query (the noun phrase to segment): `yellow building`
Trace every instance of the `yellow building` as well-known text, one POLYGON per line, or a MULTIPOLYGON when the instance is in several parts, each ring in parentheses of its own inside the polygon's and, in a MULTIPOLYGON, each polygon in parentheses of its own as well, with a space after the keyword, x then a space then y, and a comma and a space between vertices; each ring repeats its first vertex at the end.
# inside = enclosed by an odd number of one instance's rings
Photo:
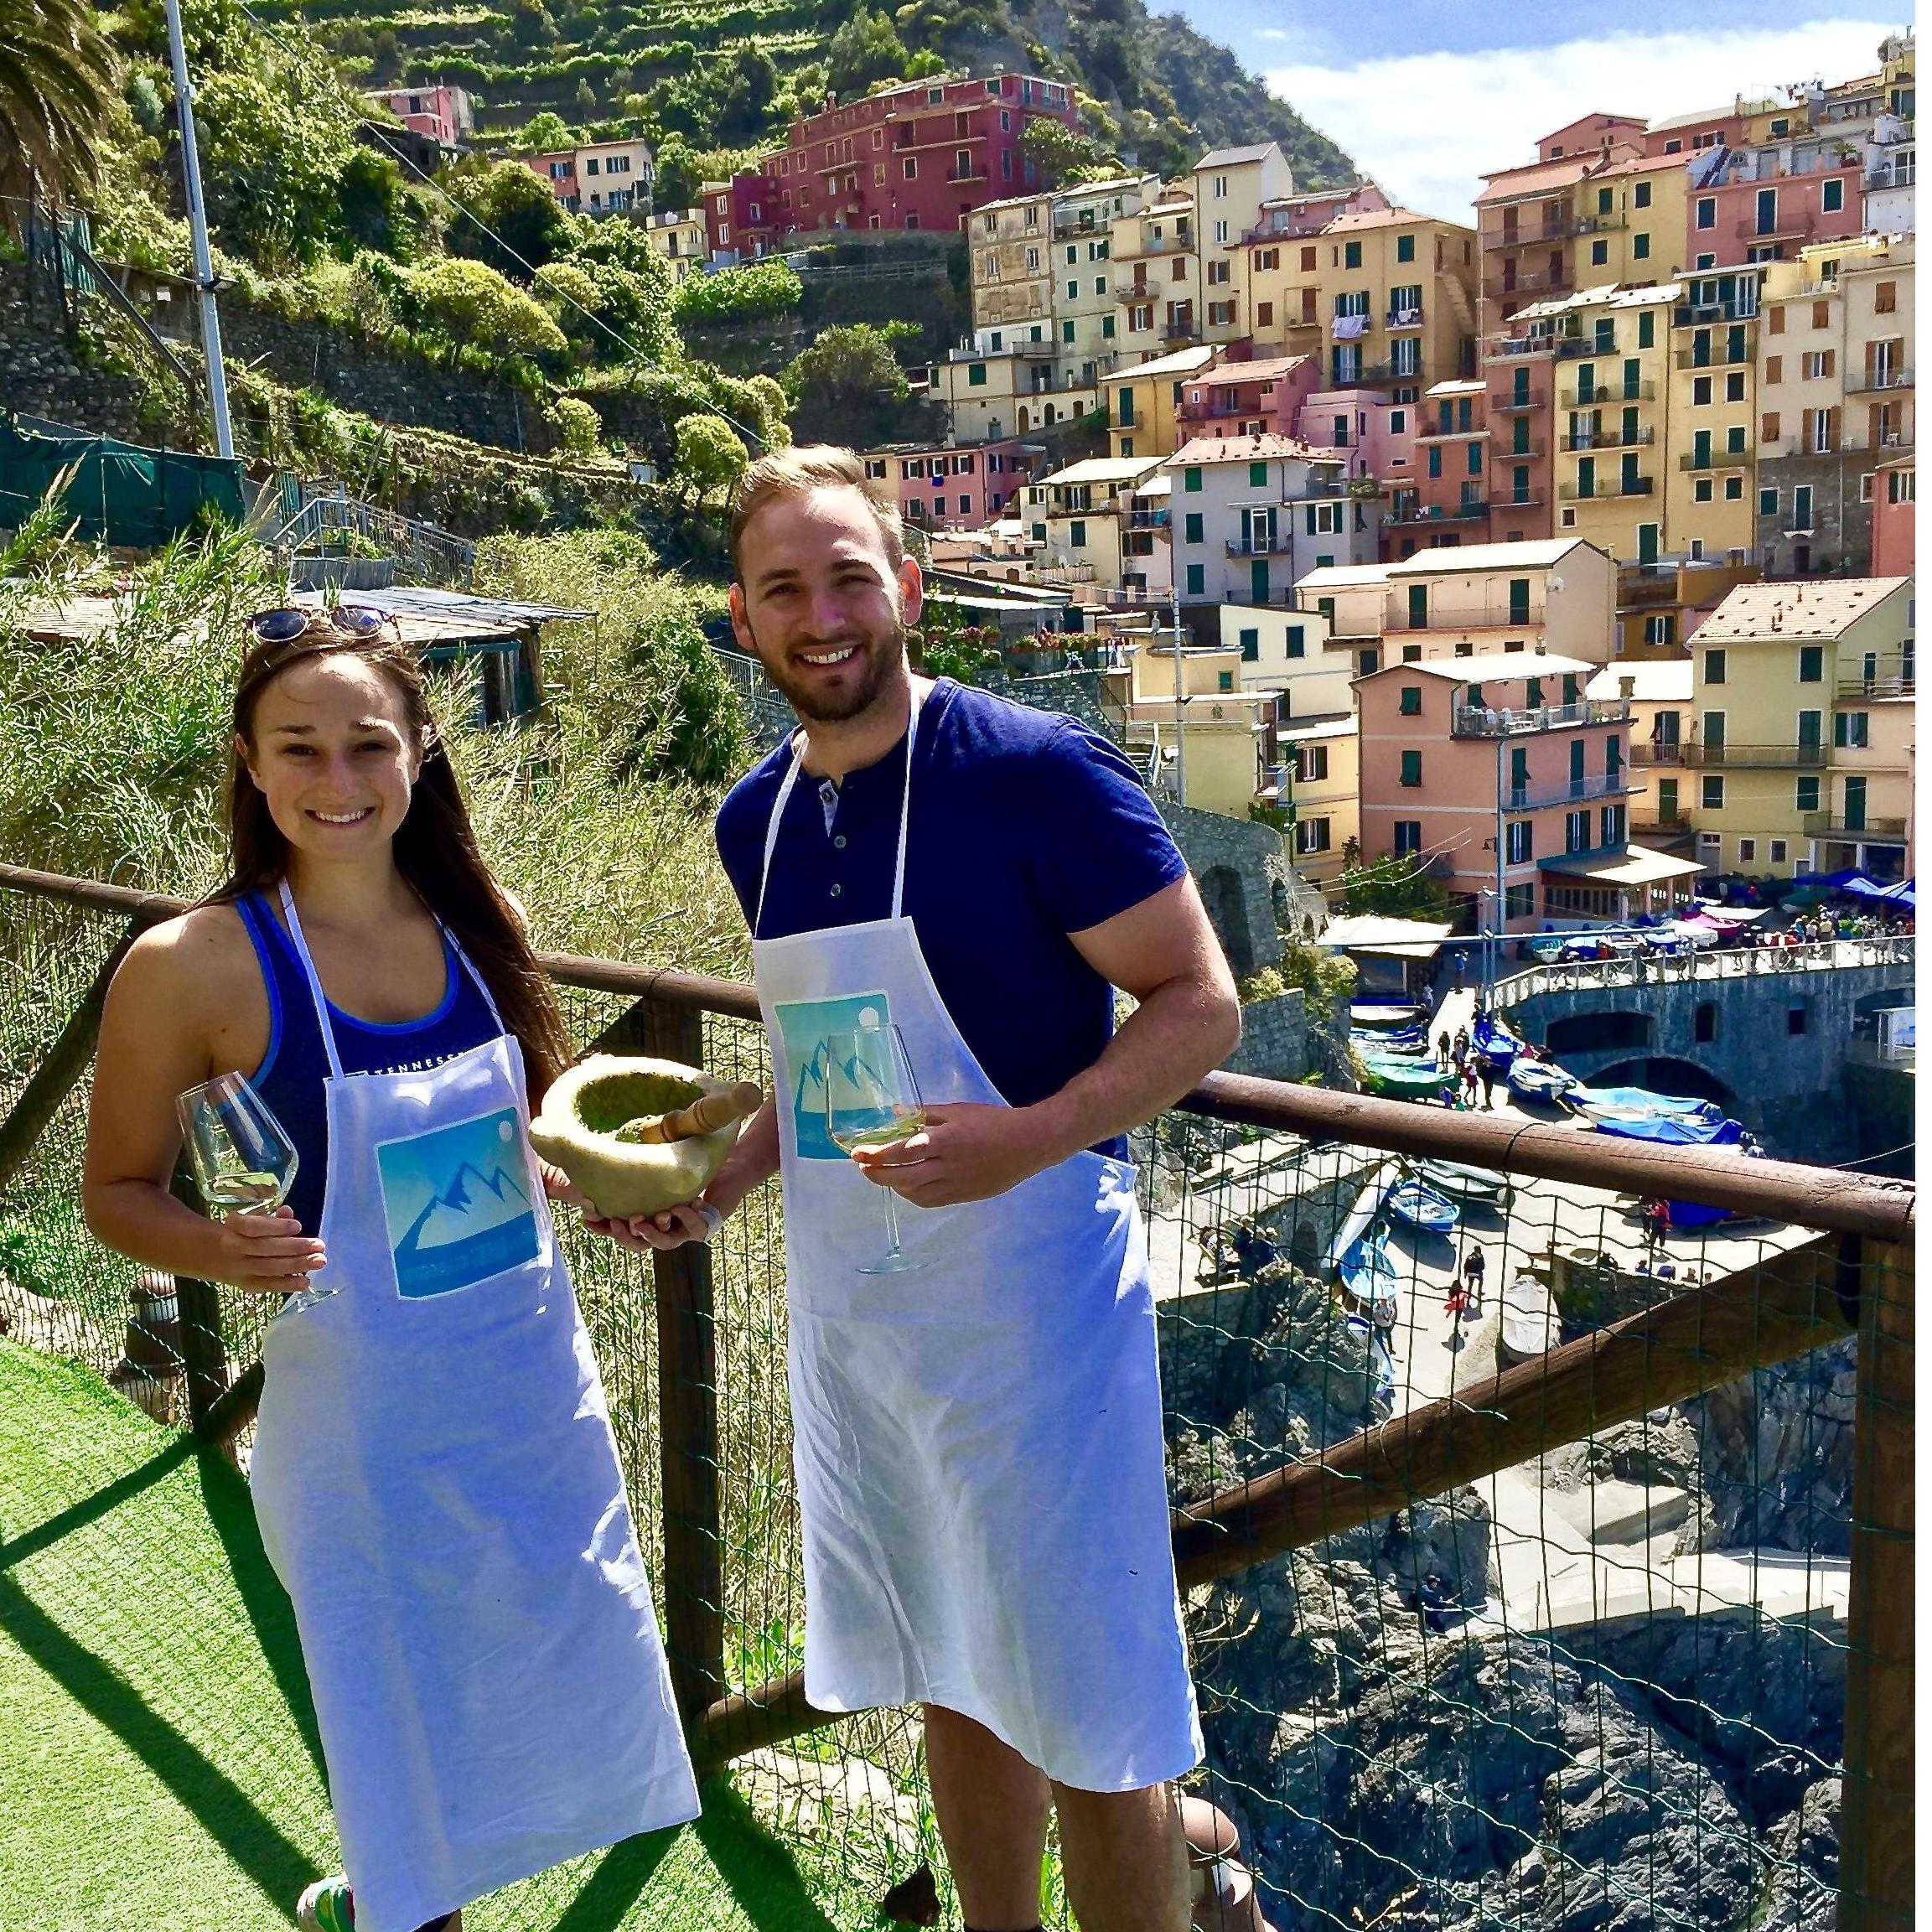
POLYGON ((1784 875, 1858 866, 1878 876, 1898 876, 1904 864, 1911 800, 1913 583, 1909 578, 1835 578, 1742 586, 1730 593, 1692 640, 1691 735, 1682 761, 1696 776, 1690 805, 1699 861, 1710 871, 1784 875))
POLYGON ((1117 311, 1116 339, 1123 364, 1200 341, 1200 270, 1192 181, 1163 185, 1147 205, 1116 217, 1110 225, 1110 290, 1117 311))
POLYGON ((1614 284, 1626 286, 1672 281, 1686 269, 1688 171, 1682 155, 1632 155, 1613 159, 1592 173, 1572 190, 1580 231, 1572 241, 1572 280, 1579 290, 1614 284))
POLYGON ((1313 238, 1251 241, 1244 250, 1257 353, 1319 355, 1323 388, 1386 387, 1421 391, 1436 382, 1474 373, 1476 281, 1475 240, 1473 230, 1401 208, 1343 215, 1313 238))
POLYGON ((707 246, 704 218, 702 208, 653 212, 644 224, 650 246, 667 262, 674 282, 680 281, 703 266, 707 246))
POLYGON ((1213 150, 1197 162, 1194 174, 1194 199, 1198 215, 1197 241, 1201 273, 1199 320, 1204 340, 1223 345, 1246 339, 1253 334, 1253 319, 1246 283, 1246 235, 1259 224, 1263 203, 1282 200, 1293 193, 1290 164, 1277 142, 1213 150))
POLYGON ((1217 350, 1197 345, 1132 365, 1124 365, 1099 379, 1105 405, 1112 455, 1121 459, 1170 456, 1185 438, 1178 432, 1177 415, 1187 382, 1217 363, 1217 350))
POLYGON ((1261 800, 1288 807, 1292 821, 1288 833, 1298 873, 1323 890, 1339 881, 1351 847, 1359 847, 1360 835, 1360 743, 1355 717, 1352 713, 1316 719, 1280 718, 1263 753, 1261 800))
POLYGON ((1670 433, 1664 469, 1664 530, 1670 546, 1691 556, 1748 561, 1755 548, 1756 355, 1762 264, 1690 277, 1683 285, 1686 298, 1672 308, 1670 433))
POLYGON ((1091 458, 1074 464, 1028 485, 1024 513, 1029 534, 1044 546, 1041 560, 1047 567, 1090 565, 1093 590, 1102 594, 1121 591, 1126 575, 1144 575, 1144 567, 1137 567, 1129 544, 1136 487, 1159 469, 1160 458, 1091 458))
POLYGON ((1636 780, 1629 805, 1629 835, 1653 846, 1689 845, 1692 826, 1691 810, 1696 774, 1685 756, 1691 735, 1695 667, 1688 654, 1613 664, 1597 674, 1584 688, 1587 701, 1597 703, 1622 700, 1629 706, 1628 756, 1636 780))
POLYGON ((1011 198, 987 205, 970 216, 969 261, 972 322, 976 332, 1037 322, 1046 334, 1052 316, 1052 196, 1044 193, 1011 198))

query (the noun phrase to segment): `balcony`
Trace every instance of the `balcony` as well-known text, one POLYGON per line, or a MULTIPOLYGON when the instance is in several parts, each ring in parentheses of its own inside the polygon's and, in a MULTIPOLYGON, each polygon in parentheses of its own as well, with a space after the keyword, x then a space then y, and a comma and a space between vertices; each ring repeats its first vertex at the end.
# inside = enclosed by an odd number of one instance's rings
POLYGON ((1456 438, 1485 437, 1491 433, 1487 427, 1479 423, 1453 427, 1444 427, 1438 424, 1434 427, 1417 428, 1414 433, 1414 440, 1421 444, 1456 438))
POLYGON ((950 169, 945 177, 948 182, 956 184, 986 181, 990 179, 988 170, 984 167, 976 167, 966 170, 950 169))
POLYGON ((1517 415, 1540 411, 1546 406, 1546 394, 1536 389, 1519 396, 1514 391, 1500 396, 1493 394, 1486 399, 1487 412, 1491 415, 1517 415))
POLYGON ((1600 388, 1567 390, 1560 392, 1560 405, 1566 410, 1632 401, 1655 401, 1655 386, 1654 381, 1640 380, 1609 385, 1600 388))
POLYGON ((1774 746, 1731 744, 1712 747, 1694 742, 1668 743, 1633 743, 1629 750, 1633 765, 1660 765, 1696 769, 1821 769, 1831 764, 1831 747, 1821 742, 1806 741, 1800 743, 1774 746))
POLYGON ((1865 174, 1864 185, 1867 191, 1914 186, 1915 180, 1915 166, 1912 160, 1869 168, 1865 174))
MULTIPOLYGON (((1502 801, 1505 810, 1525 811, 1568 805, 1577 805, 1622 796, 1629 790, 1622 771, 1613 774, 1598 774, 1542 785, 1511 785, 1505 790, 1502 801)), ((1563 856, 1582 856, 1577 853, 1563 856)))
POLYGON ((1572 502, 1623 497, 1648 496, 1655 493, 1655 479, 1648 477, 1640 478, 1606 481, 1588 490, 1576 484, 1562 484, 1556 493, 1561 500, 1572 502))
POLYGON ((1912 368, 1898 369, 1886 367, 1848 372, 1845 390, 1848 395, 1875 394, 1915 387, 1914 371, 1912 368))
POLYGON ((1758 316, 1757 295, 1754 286, 1748 294, 1725 300, 1677 306, 1673 311, 1673 328, 1682 328, 1725 322, 1754 320, 1758 316))
POLYGON ((1422 309, 1392 310, 1386 313, 1384 325, 1386 329, 1391 331, 1420 329, 1424 326, 1424 316, 1422 309))
POLYGON ((1678 370, 1713 370, 1743 366, 1753 360, 1748 347, 1734 355, 1720 352, 1714 344, 1712 349, 1701 352, 1694 348, 1680 349, 1674 353, 1673 365, 1678 370))
POLYGON ((1534 294, 1561 292, 1571 289, 1574 285, 1567 266, 1559 269, 1520 272, 1513 277, 1506 277, 1502 285, 1491 293, 1499 299, 1515 294, 1534 294))
POLYGON ((1052 236, 1057 241, 1081 238, 1105 239, 1110 231, 1107 225, 1090 220, 1060 218, 1052 223, 1052 236))
POLYGON ((1603 430, 1564 436, 1559 439, 1559 448, 1566 453, 1582 453, 1607 448, 1619 448, 1649 446, 1654 442, 1655 431, 1650 427, 1641 427, 1634 430, 1603 430))
POLYGON ((1155 509, 1142 507, 1131 510, 1127 518, 1126 527, 1130 530, 1147 531, 1169 528, 1171 521, 1171 511, 1166 508, 1155 509))
POLYGON ((1442 522, 1461 523, 1480 521, 1488 515, 1489 506, 1486 501, 1450 505, 1412 505, 1401 511, 1392 511, 1384 516, 1384 527, 1401 527, 1442 522))
POLYGON ((1545 493, 1534 489, 1526 492, 1513 493, 1506 496, 1492 498, 1489 503, 1493 513, 1516 508, 1531 508, 1540 507, 1547 500, 1545 493))
POLYGON ((1910 671, 1902 674, 1877 675, 1866 678, 1839 681, 1836 690, 1837 697, 1843 700, 1892 700, 1914 697, 1915 690, 1914 676, 1910 671))
POLYGON ((1175 344, 1191 344, 1199 342, 1199 331, 1198 326, 1191 320, 1171 323, 1163 325, 1158 332, 1162 340, 1175 344))
POLYGON ((1752 461, 1747 452, 1740 451, 1691 453, 1680 456, 1679 467, 1681 472, 1712 473, 1748 468, 1752 461))
MULTIPOLYGON (((1379 363, 1362 367, 1352 380, 1353 386, 1380 386, 1421 382, 1423 378, 1421 366, 1399 366, 1393 363, 1379 363)), ((1344 379, 1331 386, 1338 387, 1351 386, 1350 381, 1344 379)))
POLYGON ((1261 557, 1287 554, 1291 551, 1292 538, 1287 531, 1280 531, 1272 536, 1257 536, 1225 540, 1225 552, 1229 557, 1261 557))
POLYGON ((1738 239, 1749 245, 1765 246, 1781 241, 1810 242, 1815 232, 1819 222, 1816 212, 1808 212, 1800 218, 1796 216, 1779 218, 1768 227, 1754 218, 1736 223, 1734 231, 1738 239))
POLYGON ((1163 298, 1168 285, 1153 285, 1142 281, 1137 281, 1125 285, 1116 284, 1111 291, 1116 305, 1144 304, 1163 298))
MULTIPOLYGON (((1620 700, 1582 700, 1569 704, 1520 708, 1459 706, 1453 713, 1451 735, 1458 738, 1505 738, 1587 725, 1627 723, 1630 714, 1629 702, 1620 700)), ((1620 777, 1615 789, 1624 789, 1620 777)))
POLYGON ((1803 815, 1803 834, 1809 838, 1830 837, 1873 842, 1904 842, 1907 833, 1906 819, 1866 817, 1853 824, 1839 811, 1823 811, 1803 815))

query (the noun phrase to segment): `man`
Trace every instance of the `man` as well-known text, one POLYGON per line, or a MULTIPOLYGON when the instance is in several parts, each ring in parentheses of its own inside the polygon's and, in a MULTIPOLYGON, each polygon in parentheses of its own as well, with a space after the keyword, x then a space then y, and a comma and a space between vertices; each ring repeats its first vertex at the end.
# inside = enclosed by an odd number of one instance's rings
POLYGON ((869 495, 851 453, 823 448, 778 451, 747 470, 733 506, 732 623, 803 722, 800 733, 733 788, 718 817, 718 849, 753 930, 754 971, 772 1049, 774 1092, 702 1200, 630 1229, 654 1246, 702 1238, 775 1169, 785 1192, 795 1451, 806 1560, 806 1695, 822 1709, 920 1702, 936 1817, 970 1932, 1028 1932, 1036 1925, 1049 1805, 1057 1807, 1068 1894, 1085 1932, 1185 1932, 1189 1871, 1173 1780, 1201 1753, 1172 1568, 1152 1305, 1124 1137, 1225 1059, 1240 1036, 1233 981, 1182 859, 1126 760, 1075 723, 909 672, 904 640, 923 596, 893 507, 869 495), (829 1043, 870 1031, 902 1039, 925 1105, 921 1132, 847 1158, 827 1137, 829 1043), (885 1234, 876 1186, 896 1194, 907 1271, 876 1274, 885 1234), (1139 1002, 1115 1032, 1113 987, 1139 1002))

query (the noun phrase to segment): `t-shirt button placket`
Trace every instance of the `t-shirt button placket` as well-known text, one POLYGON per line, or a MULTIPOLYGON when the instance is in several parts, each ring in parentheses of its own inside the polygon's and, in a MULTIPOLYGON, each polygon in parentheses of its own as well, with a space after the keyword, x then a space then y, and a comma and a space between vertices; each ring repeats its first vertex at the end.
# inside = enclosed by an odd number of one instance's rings
POLYGON ((834 883, 829 887, 830 896, 836 898, 841 895, 842 889, 842 884, 838 883, 834 883))
POLYGON ((844 849, 847 842, 845 835, 835 835, 832 841, 835 849, 844 849))

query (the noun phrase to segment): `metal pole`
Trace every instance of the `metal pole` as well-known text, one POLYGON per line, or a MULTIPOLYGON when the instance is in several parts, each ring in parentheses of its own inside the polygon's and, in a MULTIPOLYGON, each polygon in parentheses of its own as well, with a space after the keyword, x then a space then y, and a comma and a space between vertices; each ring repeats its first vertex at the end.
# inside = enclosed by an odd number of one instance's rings
POLYGON ((1184 670, 1178 569, 1173 572, 1172 596, 1173 601, 1177 796, 1179 803, 1185 806, 1186 796, 1184 670))
POLYGON ((1496 743, 1495 894, 1491 913, 1491 940, 1484 952, 1487 964, 1486 983, 1492 987, 1499 974, 1500 943, 1505 903, 1505 863, 1504 765, 1505 738, 1500 729, 1496 743))
POLYGON ((192 89, 188 72, 179 0, 164 0, 182 154, 184 194, 190 226, 194 277, 199 293, 201 332, 217 454, 226 460, 234 458, 234 450, 205 215, 199 173, 192 103, 192 89))

